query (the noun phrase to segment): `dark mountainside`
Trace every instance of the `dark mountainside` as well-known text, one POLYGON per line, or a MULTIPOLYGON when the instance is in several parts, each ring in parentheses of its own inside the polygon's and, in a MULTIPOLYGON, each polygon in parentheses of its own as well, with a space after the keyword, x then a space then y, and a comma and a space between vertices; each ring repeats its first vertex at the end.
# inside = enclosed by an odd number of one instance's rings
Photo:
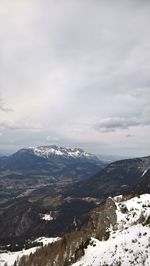
MULTIPOLYGON (((141 182, 145 187, 144 182, 147 182, 147 187, 149 182, 149 169, 146 173, 146 170, 150 168, 150 156, 132 159, 123 160, 111 163, 104 169, 93 177, 85 181, 82 181, 72 185, 66 190, 66 194, 69 195, 81 197, 89 197, 87 196, 100 198, 107 197, 113 195, 117 195, 128 192, 130 190, 134 187, 136 187, 136 184, 141 182)), ((142 191, 149 192, 148 188, 142 191)))
POLYGON ((139 195, 145 193, 150 193, 150 168, 148 169, 147 170, 139 181, 137 185, 135 185, 131 191, 133 193, 137 193, 139 195))

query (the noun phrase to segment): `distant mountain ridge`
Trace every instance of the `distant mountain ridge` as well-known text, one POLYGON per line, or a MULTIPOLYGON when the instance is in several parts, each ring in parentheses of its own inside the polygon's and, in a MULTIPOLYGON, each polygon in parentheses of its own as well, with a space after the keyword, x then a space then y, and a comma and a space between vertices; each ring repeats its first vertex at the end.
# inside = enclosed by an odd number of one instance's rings
POLYGON ((59 147, 55 145, 51 145, 47 146, 42 146, 25 148, 20 150, 19 152, 31 152, 32 154, 37 156, 40 157, 48 159, 48 158, 55 157, 71 159, 77 159, 87 161, 91 160, 94 161, 99 162, 99 159, 94 155, 90 153, 85 152, 83 149, 78 148, 70 149, 72 148, 59 147))
POLYGON ((63 147, 59 147, 54 145, 47 146, 42 146, 26 148, 21 149, 15 153, 9 156, 1 157, 0 160, 0 170, 19 171, 22 175, 28 174, 31 176, 45 176, 62 179, 62 177, 69 178, 70 180, 73 178, 78 179, 86 177, 86 178, 91 176, 98 172, 106 166, 105 162, 99 160, 97 157, 90 153, 88 153, 81 149, 77 148, 72 149, 63 147))

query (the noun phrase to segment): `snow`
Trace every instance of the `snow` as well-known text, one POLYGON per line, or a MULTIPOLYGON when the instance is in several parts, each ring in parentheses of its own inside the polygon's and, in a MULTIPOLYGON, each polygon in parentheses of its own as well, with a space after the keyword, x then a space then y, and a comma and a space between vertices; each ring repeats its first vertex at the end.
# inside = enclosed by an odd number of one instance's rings
POLYGON ((49 147, 36 147, 38 148, 33 148, 33 151, 35 155, 42 157, 48 158, 50 154, 52 154, 62 156, 63 154, 64 153, 59 150, 49 147))
MULTIPOLYGON (((13 266, 13 265, 15 261, 20 259, 23 255, 30 255, 32 253, 36 252, 36 250, 40 248, 40 246, 36 246, 38 247, 35 247, 25 250, 14 252, 10 252, 0 253, 0 266, 4 266, 4 265, 7 261, 8 266, 13 266)), ((35 239, 34 242, 44 243, 43 244, 43 245, 47 245, 55 242, 61 239, 59 237, 53 238, 40 237, 40 238, 35 239)))
POLYGON ((85 151, 75 149, 73 150, 72 150, 69 152, 68 153, 69 156, 74 157, 82 157, 83 156, 88 158, 93 157, 91 154, 85 152, 85 151))
POLYGON ((144 194, 139 197, 135 197, 125 201, 123 201, 123 197, 121 195, 113 198, 117 208, 116 212, 117 216, 117 223, 115 228, 109 228, 110 234, 110 238, 106 241, 101 241, 92 238, 90 244, 85 251, 85 255, 77 262, 71 266, 104 266, 102 265, 115 266, 119 265, 124 266, 130 265, 139 266, 150 266, 150 227, 145 225, 145 226, 140 223, 141 214, 146 220, 150 215, 150 194, 144 194))
POLYGON ((49 214, 41 214, 41 219, 46 221, 50 221, 54 220, 53 216, 51 215, 51 211, 49 214))
POLYGON ((141 218, 143 214, 145 218, 148 218, 150 215, 150 194, 144 194, 139 197, 135 197, 129 200, 120 202, 116 202, 117 212, 116 210, 117 217, 117 221, 118 229, 129 227, 137 223, 140 218, 141 218), (125 213, 122 213, 121 209, 126 209, 125 213))
POLYGON ((150 264, 150 241, 149 237, 150 233, 150 228, 145 226, 145 227, 140 224, 131 227, 121 232, 114 233, 109 240, 105 241, 100 241, 93 238, 91 241, 91 243, 85 251, 85 255, 81 258, 82 259, 71 266, 90 266, 90 265, 94 266, 111 265, 116 266, 119 261, 121 266, 133 265, 144 266, 142 265, 149 266, 150 264))
POLYGON ((34 242, 43 243, 43 245, 46 245, 51 244, 60 240, 62 238, 56 237, 54 238, 40 237, 36 239, 35 238, 34 242))
POLYGON ((147 169, 143 172, 142 177, 147 173, 148 169, 147 169))
POLYGON ((80 151, 76 150, 78 151, 74 151, 68 152, 68 156, 69 155, 73 157, 76 156, 80 156, 80 151))
POLYGON ((7 261, 8 266, 13 266, 14 262, 20 258, 24 255, 30 255, 30 254, 35 252, 39 247, 35 247, 31 248, 27 250, 25 250, 14 252, 1 253, 0 256, 0 266, 4 266, 4 265, 7 261))
POLYGON ((113 198, 115 202, 121 202, 123 199, 123 195, 119 195, 117 196, 116 196, 113 198))
POLYGON ((73 149, 61 147, 53 146, 54 145, 50 146, 46 146, 34 147, 30 147, 29 150, 31 151, 37 156, 45 158, 48 158, 53 155, 60 156, 62 156, 70 158, 84 158, 98 160, 95 156, 89 153, 88 153, 81 149, 76 149, 78 148, 73 149))

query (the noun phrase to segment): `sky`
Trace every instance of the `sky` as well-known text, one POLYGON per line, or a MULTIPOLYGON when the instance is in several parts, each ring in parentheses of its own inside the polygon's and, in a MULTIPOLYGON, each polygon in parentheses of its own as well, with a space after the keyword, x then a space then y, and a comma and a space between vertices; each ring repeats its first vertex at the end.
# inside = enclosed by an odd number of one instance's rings
POLYGON ((80 147, 96 154, 108 154, 133 157, 150 155, 150 36, 149 32, 150 26, 150 0, 128 0, 46 0, 0 0, 0 154, 11 153, 23 147, 55 144, 59 146, 80 147))

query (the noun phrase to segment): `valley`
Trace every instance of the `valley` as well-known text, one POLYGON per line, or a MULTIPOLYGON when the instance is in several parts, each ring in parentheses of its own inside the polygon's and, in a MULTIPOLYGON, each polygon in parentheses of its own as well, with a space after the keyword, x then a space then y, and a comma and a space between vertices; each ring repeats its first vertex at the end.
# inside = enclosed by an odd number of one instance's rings
POLYGON ((88 212, 96 206, 95 200, 82 199, 79 197, 70 197, 64 194, 65 187, 76 183, 77 181, 87 179, 96 172, 104 168, 106 164, 93 155, 87 153, 80 149, 73 150, 64 148, 59 148, 55 146, 50 146, 48 147, 42 147, 34 149, 23 149, 19 151, 11 156, 0 159, 0 238, 1 248, 5 249, 8 244, 10 250, 18 250, 23 248, 27 241, 33 237, 39 237, 43 234, 50 237, 61 235, 65 232, 68 232, 80 227, 88 217, 88 212), (42 219, 41 216, 49 213, 53 214, 54 219, 48 222, 42 219), (76 219, 76 224, 73 220, 76 219))

